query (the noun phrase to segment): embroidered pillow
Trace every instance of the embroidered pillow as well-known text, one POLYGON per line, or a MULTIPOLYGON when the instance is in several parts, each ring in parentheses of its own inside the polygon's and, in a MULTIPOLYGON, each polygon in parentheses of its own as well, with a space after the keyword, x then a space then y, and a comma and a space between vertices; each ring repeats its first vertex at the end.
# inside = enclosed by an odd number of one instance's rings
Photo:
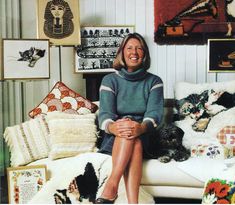
POLYGON ((233 150, 229 147, 228 147, 221 145, 216 145, 211 144, 207 145, 193 145, 191 148, 191 157, 203 157, 213 159, 224 159, 231 158, 233 155, 233 150))
POLYGON ((27 164, 36 160, 39 159, 48 157, 49 149, 49 141, 48 137, 49 133, 48 125, 46 121, 44 116, 39 116, 38 118, 32 119, 21 124, 9 127, 6 128, 4 134, 4 138, 6 142, 9 147, 11 154, 10 162, 13 167, 27 164))
POLYGON ((203 195, 202 200, 202 204, 234 204, 235 202, 235 183, 234 181, 230 181, 223 179, 219 179, 213 178, 209 180, 208 181, 205 186, 203 195))
POLYGON ((226 82, 204 83, 198 84, 183 82, 178 82, 175 87, 175 99, 176 105, 175 124, 183 130, 185 134, 183 138, 183 144, 186 148, 190 149, 194 145, 206 144, 204 145, 213 144, 220 145, 219 141, 216 136, 221 129, 226 126, 235 125, 235 100, 225 100, 228 99, 235 99, 235 81, 228 81, 226 82))
POLYGON ((98 106, 80 95, 66 86, 65 84, 61 82, 57 82, 50 92, 49 93, 43 100, 39 105, 29 112, 29 117, 33 118, 41 114, 47 114, 48 112, 59 111, 72 114, 81 114, 94 113, 98 108, 98 106))
POLYGON ((51 149, 49 154, 49 158, 54 159, 69 157, 74 156, 81 153, 88 152, 92 152, 96 150, 97 130, 95 123, 95 114, 78 115, 74 115, 61 113, 55 112, 57 113, 51 113, 47 115, 48 123, 50 131, 50 139, 51 149))
POLYGON ((235 157, 235 126, 225 126, 225 127, 221 129, 217 135, 218 140, 219 138, 220 143, 228 147, 231 147, 233 150, 233 154, 235 157))

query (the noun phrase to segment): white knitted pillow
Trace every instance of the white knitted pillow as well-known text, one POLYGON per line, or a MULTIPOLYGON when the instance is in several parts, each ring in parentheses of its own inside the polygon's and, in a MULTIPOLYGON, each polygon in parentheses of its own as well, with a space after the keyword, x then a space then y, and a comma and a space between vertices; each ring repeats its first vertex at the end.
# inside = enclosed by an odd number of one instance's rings
POLYGON ((49 154, 49 158, 54 159, 69 157, 74 156, 81 153, 87 152, 91 152, 96 150, 97 130, 95 123, 95 114, 79 115, 64 114, 58 113, 48 114, 48 123, 50 131, 50 139, 51 149, 49 154))
POLYGON ((11 155, 10 162, 13 167, 27 164, 38 159, 44 158, 48 157, 49 149, 49 141, 48 137, 49 133, 48 124, 43 116, 38 116, 40 117, 35 118, 20 124, 6 128, 4 134, 4 138, 6 142, 10 149, 11 155))

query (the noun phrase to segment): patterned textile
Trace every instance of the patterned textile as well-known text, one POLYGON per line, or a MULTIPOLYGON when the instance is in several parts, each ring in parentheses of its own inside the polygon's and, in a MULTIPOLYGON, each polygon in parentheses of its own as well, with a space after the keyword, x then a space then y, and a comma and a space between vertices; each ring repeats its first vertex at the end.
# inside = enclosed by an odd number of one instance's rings
POLYGON ((54 159, 63 158, 67 157, 74 156, 81 153, 95 151, 96 147, 97 133, 97 129, 95 123, 95 118, 96 118, 95 114, 77 115, 68 114, 60 112, 51 112, 53 113, 48 113, 47 118, 50 131, 50 139, 51 149, 49 154, 49 158, 54 159))
POLYGON ((228 147, 221 145, 215 145, 212 144, 208 145, 195 145, 191 147, 191 157, 206 157, 212 159, 222 159, 231 158, 233 155, 233 150, 229 147, 228 147))
POLYGON ((197 84, 185 82, 178 82, 175 87, 176 113, 174 116, 175 124, 183 130, 185 134, 183 138, 183 145, 190 150, 193 145, 201 145, 216 144, 220 145, 219 139, 216 137, 220 130, 226 126, 235 126, 235 105, 230 108, 225 107, 217 103, 222 97, 223 93, 229 93, 234 96, 235 92, 235 81, 234 81, 221 82, 207 83, 203 83, 197 84))
POLYGON ((235 156, 235 126, 227 126, 220 130, 220 131, 217 136, 218 140, 219 138, 220 143, 225 145, 228 146, 233 147, 233 152, 235 156))
POLYGON ((235 182, 230 181, 226 180, 218 179, 210 179, 207 183, 205 187, 203 196, 202 201, 203 204, 235 204, 235 182))
POLYGON ((49 141, 48 137, 49 133, 48 125, 46 121, 44 115, 39 117, 14 126, 6 128, 4 134, 4 138, 6 142, 10 149, 11 155, 10 162, 13 167, 27 164, 38 159, 48 157, 49 149, 49 141))
POLYGON ((73 114, 80 114, 93 113, 98 109, 97 105, 91 102, 66 86, 65 84, 61 82, 57 82, 50 92, 49 93, 43 100, 39 105, 29 112, 29 116, 32 118, 40 114, 45 114, 49 112, 58 111, 60 111, 73 114))

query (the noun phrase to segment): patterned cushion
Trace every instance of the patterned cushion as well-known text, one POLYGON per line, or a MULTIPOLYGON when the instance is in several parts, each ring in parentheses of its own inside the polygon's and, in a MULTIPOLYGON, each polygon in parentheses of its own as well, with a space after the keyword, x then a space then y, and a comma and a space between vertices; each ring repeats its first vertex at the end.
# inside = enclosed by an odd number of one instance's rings
POLYGON ((94 113, 98 108, 99 107, 95 104, 91 102, 66 86, 65 84, 61 82, 57 82, 50 92, 49 93, 43 100, 39 105, 29 112, 29 116, 32 118, 40 114, 45 114, 49 112, 58 111, 74 114, 94 113))
POLYGON ((225 126, 225 127, 221 129, 219 133, 217 135, 218 140, 219 138, 220 143, 229 147, 232 147, 233 149, 233 153, 235 156, 235 126, 225 126))
POLYGON ((95 118, 96 118, 95 114, 77 115, 70 114, 57 112, 51 112, 53 113, 48 113, 47 118, 50 131, 50 139, 51 149, 49 154, 49 158, 54 159, 69 157, 74 156, 81 153, 87 152, 91 152, 96 150, 97 130, 95 123, 95 118))
POLYGON ((191 146, 196 145, 204 144, 205 145, 212 144, 216 144, 220 145, 220 143, 216 136, 221 129, 226 126, 231 126, 235 125, 235 106, 230 107, 232 108, 227 108, 221 104, 217 104, 217 100, 219 97, 226 96, 224 93, 228 93, 233 96, 235 96, 235 80, 231 81, 224 82, 206 83, 199 83, 197 84, 185 82, 178 82, 175 87, 176 113, 174 116, 175 124, 183 130, 185 134, 183 138, 183 144, 186 148, 191 149, 191 146))
POLYGON ((203 204, 235 204, 235 182, 229 181, 228 180, 216 179, 212 178, 207 182, 205 187, 203 196, 202 201, 203 204))
POLYGON ((191 157, 204 157, 212 159, 224 159, 231 158, 233 155, 233 150, 229 147, 228 147, 221 145, 217 145, 211 144, 207 145, 203 144, 204 145, 200 144, 201 145, 193 145, 191 148, 191 157))
POLYGON ((27 164, 38 159, 44 158, 48 157, 49 149, 49 141, 48 137, 49 133, 48 125, 46 121, 44 116, 39 116, 38 118, 32 119, 21 124, 6 128, 4 134, 4 138, 8 145, 11 153, 11 165, 13 167, 27 164))

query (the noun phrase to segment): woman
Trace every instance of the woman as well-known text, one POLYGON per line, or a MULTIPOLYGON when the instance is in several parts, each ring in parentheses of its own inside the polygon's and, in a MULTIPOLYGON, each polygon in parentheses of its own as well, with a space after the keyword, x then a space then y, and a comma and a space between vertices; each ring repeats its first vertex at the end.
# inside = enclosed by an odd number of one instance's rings
POLYGON ((101 148, 99 152, 112 155, 112 171, 110 176, 105 185, 102 195, 96 201, 96 203, 113 203, 117 197, 118 186, 122 175, 124 178, 128 201, 128 203, 138 203, 139 188, 142 175, 142 159, 152 157, 148 150, 150 138, 156 127, 160 124, 163 113, 163 84, 161 79, 157 76, 147 72, 150 66, 150 57, 148 48, 146 43, 142 36, 137 33, 133 33, 126 36, 123 40, 118 50, 116 58, 114 62, 114 68, 118 71, 105 76, 102 81, 100 89, 100 100, 99 123, 100 129, 105 131, 101 148))

